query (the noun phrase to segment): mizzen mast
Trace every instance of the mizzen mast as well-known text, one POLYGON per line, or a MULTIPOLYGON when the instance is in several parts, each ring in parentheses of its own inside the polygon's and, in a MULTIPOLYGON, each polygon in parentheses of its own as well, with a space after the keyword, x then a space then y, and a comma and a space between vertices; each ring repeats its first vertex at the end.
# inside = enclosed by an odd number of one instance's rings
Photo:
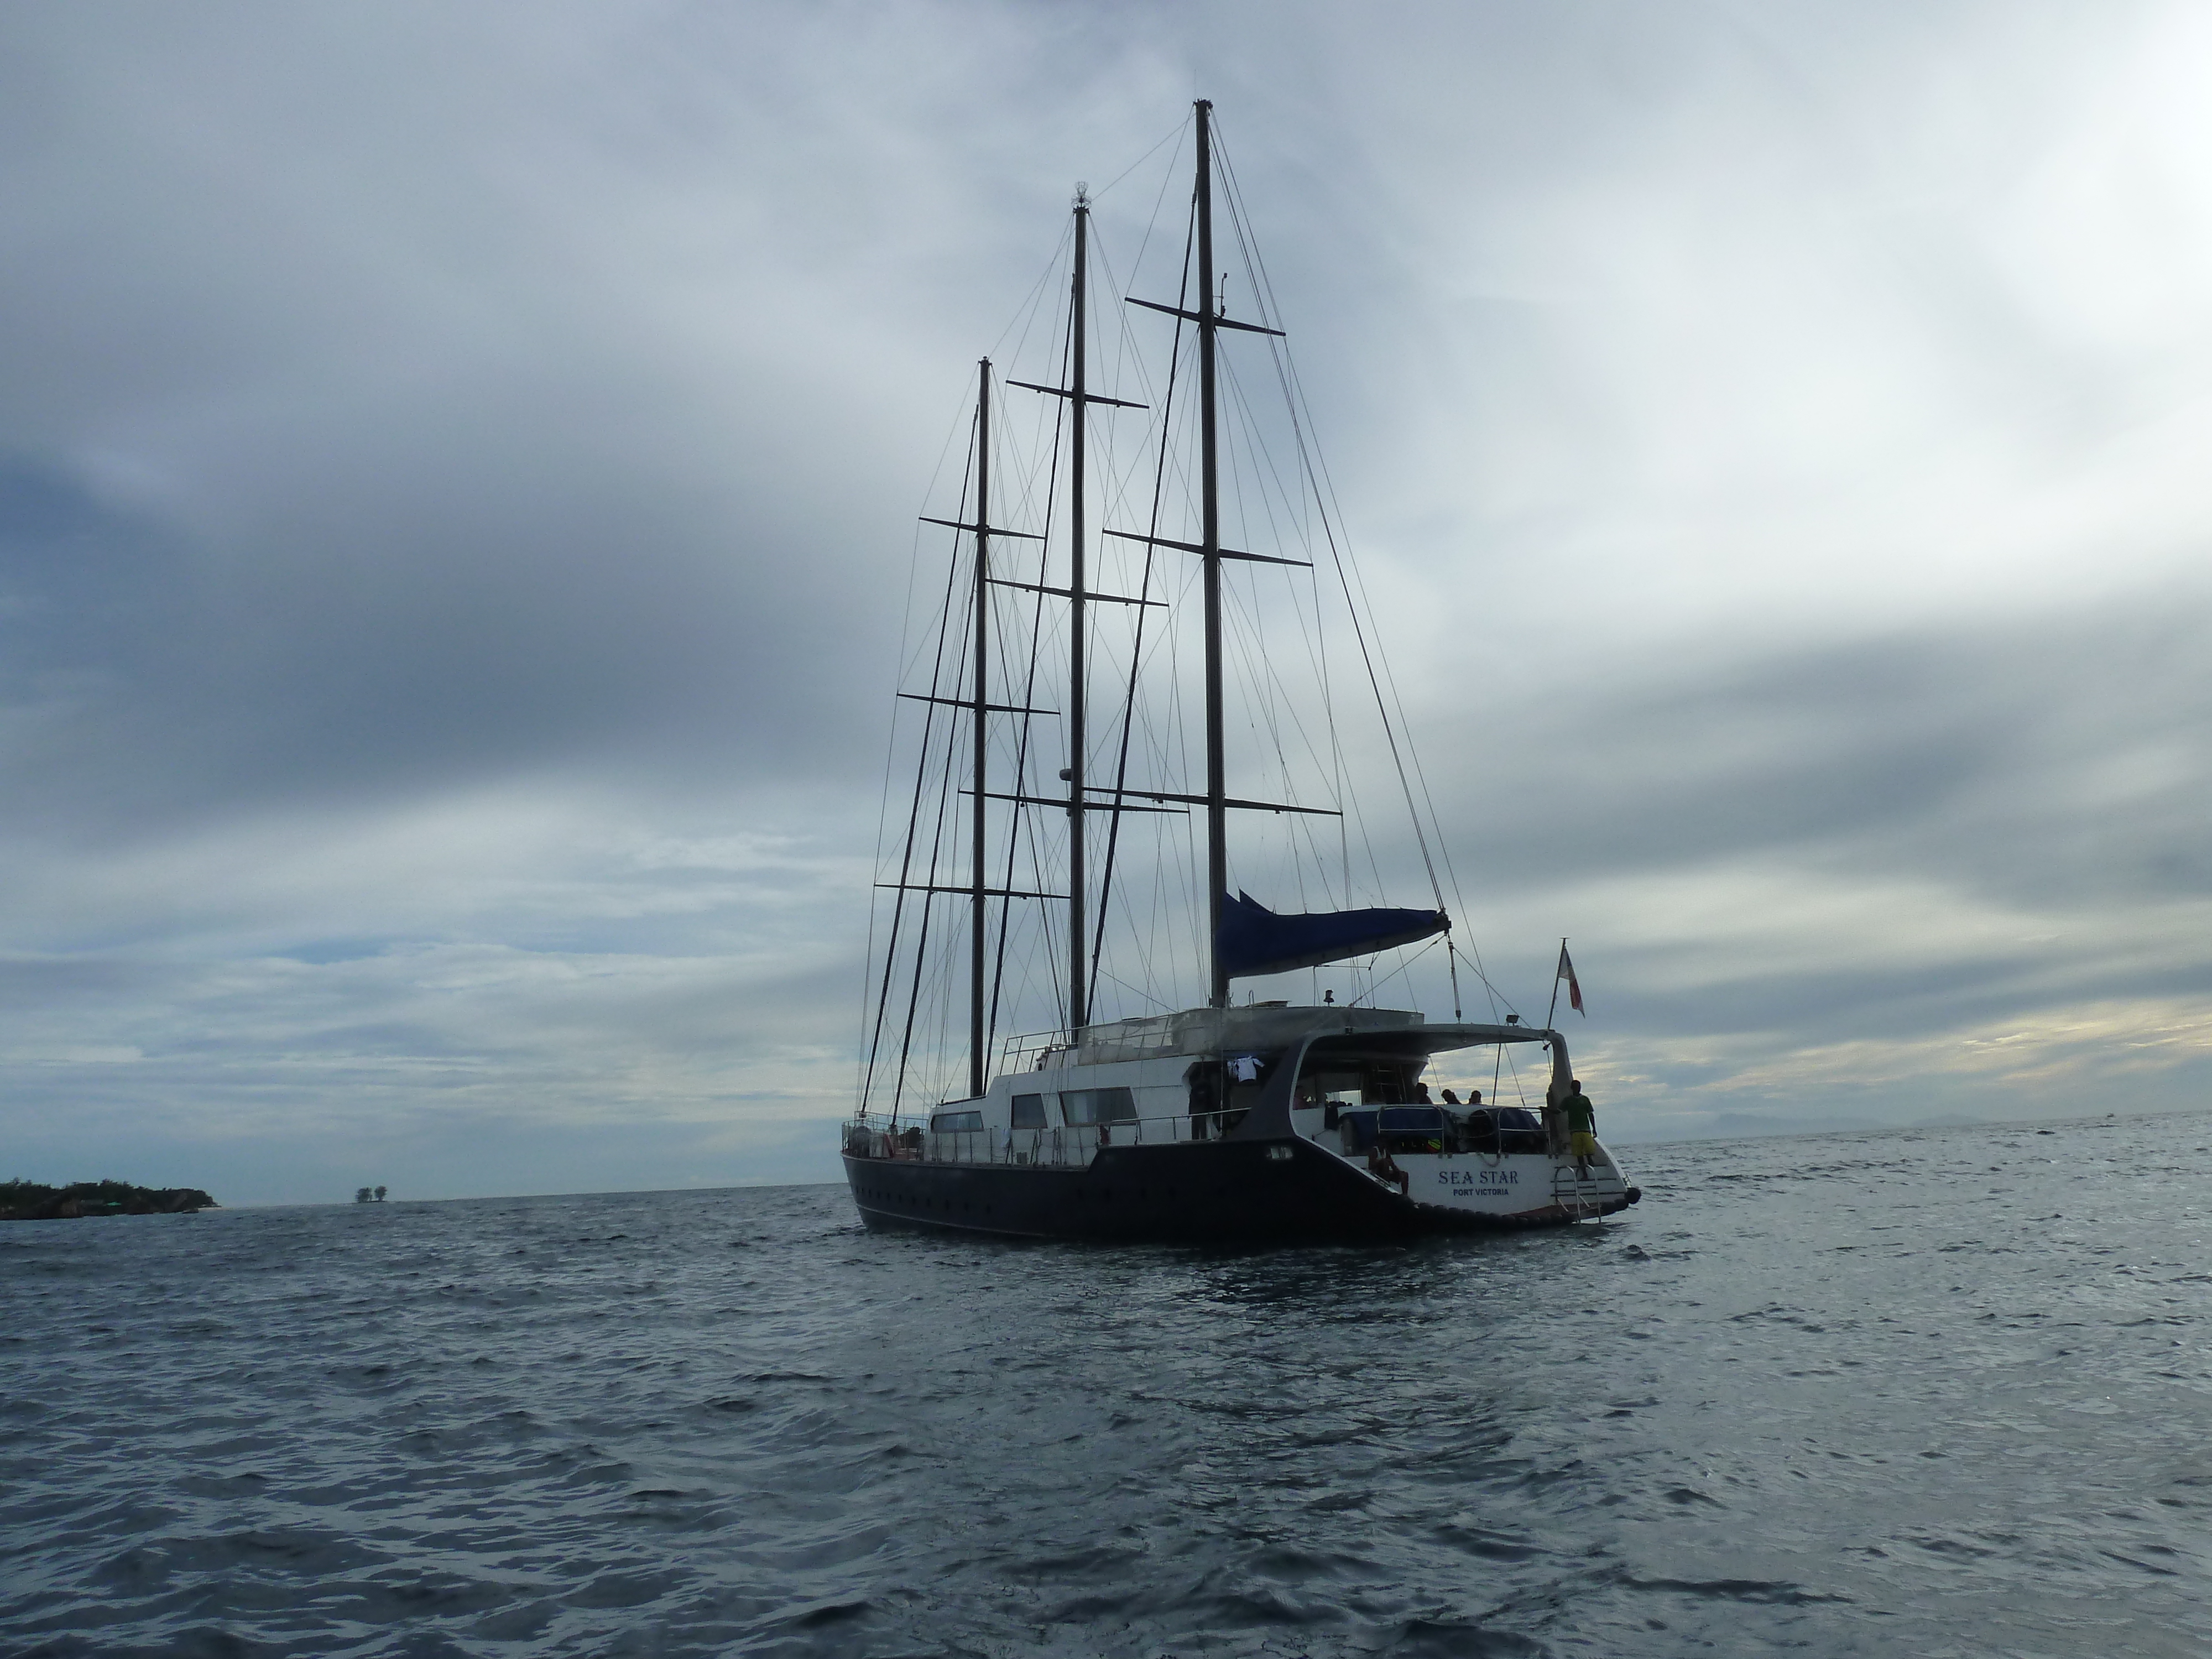
POLYGON ((1220 542, 1216 386, 1217 335, 1220 328, 1279 337, 1282 330, 1223 318, 1214 288, 1212 237, 1212 145, 1211 100, 1195 100, 1194 240, 1200 288, 1197 310, 1132 298, 1130 302, 1194 323, 1198 329, 1200 408, 1200 541, 1194 544, 1153 536, 1130 536, 1131 539, 1182 549, 1202 558, 1206 793, 1198 797, 1146 792, 1151 798, 1203 803, 1206 810, 1209 1005, 1227 1006, 1231 963, 1223 943, 1227 918, 1226 817, 1231 807, 1321 814, 1322 809, 1232 799, 1226 796, 1221 611, 1221 569, 1224 557, 1272 564, 1304 566, 1308 562, 1224 549, 1220 542))

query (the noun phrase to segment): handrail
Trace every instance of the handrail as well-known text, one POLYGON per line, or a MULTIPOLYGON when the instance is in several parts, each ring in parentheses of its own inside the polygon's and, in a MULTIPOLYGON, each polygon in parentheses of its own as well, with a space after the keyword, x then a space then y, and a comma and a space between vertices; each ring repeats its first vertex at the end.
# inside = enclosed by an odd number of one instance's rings
POLYGON ((1055 1052, 1073 1049, 1076 1045, 1073 1035, 1063 1029, 1006 1036, 1002 1042, 1000 1075, 1042 1070, 1044 1060, 1055 1052))

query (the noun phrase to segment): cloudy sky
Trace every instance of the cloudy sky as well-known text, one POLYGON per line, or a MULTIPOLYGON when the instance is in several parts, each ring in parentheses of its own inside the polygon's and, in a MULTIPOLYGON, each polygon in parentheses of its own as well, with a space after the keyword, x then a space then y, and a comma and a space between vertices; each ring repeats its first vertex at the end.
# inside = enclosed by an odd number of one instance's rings
POLYGON ((1516 1006, 1540 1013, 1559 936, 1571 934, 1589 1004, 1577 1054, 1616 1134, 2212 1105, 2212 16, 2192 3, 1540 3, 1444 4, 531 3, 5 6, 0 28, 0 1176, 195 1184, 233 1202, 341 1199, 363 1182, 421 1196, 831 1178, 834 1121, 851 1097, 879 777, 917 513, 970 381, 1051 256, 1073 181, 1112 179, 1212 97, 1281 302, 1469 902, 1462 924, 1516 1006))

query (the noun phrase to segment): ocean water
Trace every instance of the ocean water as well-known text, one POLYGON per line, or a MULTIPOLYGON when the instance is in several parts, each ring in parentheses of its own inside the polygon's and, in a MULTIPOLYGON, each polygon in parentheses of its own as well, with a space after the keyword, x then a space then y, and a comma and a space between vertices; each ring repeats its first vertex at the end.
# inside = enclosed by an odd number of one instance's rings
POLYGON ((1648 1197, 1624 1218, 1565 1231, 1386 1249, 1230 1252, 1015 1244, 864 1231, 841 1187, 316 1207, 0 1226, 0 1651, 11 1655, 2191 1655, 2212 1651, 2212 1258, 2206 1237, 2212 1120, 2196 1116, 1644 1148, 1624 1157, 1648 1197))

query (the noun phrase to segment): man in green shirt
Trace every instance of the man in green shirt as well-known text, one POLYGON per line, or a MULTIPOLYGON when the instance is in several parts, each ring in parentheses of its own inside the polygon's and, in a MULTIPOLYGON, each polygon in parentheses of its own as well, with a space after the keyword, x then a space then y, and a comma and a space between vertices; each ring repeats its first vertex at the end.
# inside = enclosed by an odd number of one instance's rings
POLYGON ((1589 1180, 1590 1158, 1601 1154, 1595 1132, 1595 1109, 1578 1079, 1571 1080, 1571 1094, 1561 1103, 1571 1153, 1575 1160, 1578 1180, 1589 1180))

